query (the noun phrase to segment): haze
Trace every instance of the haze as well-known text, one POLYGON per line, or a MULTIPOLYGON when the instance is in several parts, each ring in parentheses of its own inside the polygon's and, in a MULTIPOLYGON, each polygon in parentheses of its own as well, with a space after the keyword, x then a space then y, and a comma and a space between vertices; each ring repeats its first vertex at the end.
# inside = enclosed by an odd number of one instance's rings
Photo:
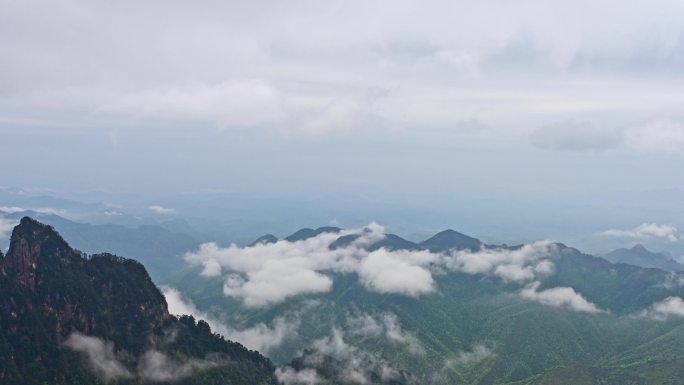
MULTIPOLYGON (((673 0, 642 2, 452 1, 320 2, 172 2, 0 1, 0 184, 34 194, 127 205, 132 212, 158 206, 174 212, 152 211, 149 215, 221 217, 247 221, 263 216, 279 231, 328 223, 355 226, 376 220, 406 235, 453 227, 493 240, 555 239, 607 251, 605 232, 622 238, 609 246, 638 241, 658 241, 658 247, 680 253, 678 233, 684 212, 684 126, 682 121, 684 54, 683 2, 673 0), (641 233, 638 226, 655 224, 657 231, 641 233)), ((21 204, 21 199, 7 195, 3 198, 6 205, 21 204)))

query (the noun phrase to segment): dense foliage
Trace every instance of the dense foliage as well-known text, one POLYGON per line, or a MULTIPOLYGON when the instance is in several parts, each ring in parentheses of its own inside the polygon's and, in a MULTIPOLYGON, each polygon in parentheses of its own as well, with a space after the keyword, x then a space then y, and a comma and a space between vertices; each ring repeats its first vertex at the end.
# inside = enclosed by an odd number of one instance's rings
MULTIPOLYGON (((222 309, 232 322, 247 327, 262 322, 268 324, 283 314, 296 314, 299 320, 298 337, 268 354, 276 362, 306 368, 305 361, 292 358, 330 334, 333 328, 351 331, 345 335, 345 342, 365 352, 371 357, 413 374, 419 384, 682 384, 684 376, 684 322, 680 319, 655 320, 638 316, 644 309, 670 296, 684 296, 684 275, 623 264, 613 264, 603 259, 584 254, 573 248, 559 245, 552 259, 555 271, 543 280, 539 290, 557 287, 571 287, 605 312, 583 313, 560 307, 546 306, 520 297, 521 285, 488 275, 447 272, 435 275, 438 292, 415 298, 399 295, 374 293, 361 285, 354 273, 327 273, 334 277, 332 290, 326 293, 295 298, 267 308, 247 308, 238 299, 225 297, 218 282, 189 274, 172 285, 182 287, 200 309, 222 309), (362 314, 379 315, 393 313, 404 331, 415 336, 424 350, 417 353, 405 344, 390 343, 384 338, 354 333, 348 319, 362 314)), ((453 232, 445 232, 428 245, 436 251, 455 247, 474 248, 482 243, 453 232)), ((323 367, 312 366, 321 373, 335 376, 329 361, 322 360, 323 367)), ((350 242, 350 235, 344 235, 332 247, 341 247, 350 242)), ((394 239, 393 245, 405 243, 394 239)))
MULTIPOLYGON (((0 384, 98 384, 104 382, 90 370, 86 357, 82 354, 65 348, 64 342, 74 331, 112 343, 118 360, 133 373, 141 355, 153 349, 178 362, 211 358, 212 365, 200 365, 181 381, 185 384, 274 384, 273 366, 268 359, 236 343, 227 341, 212 332, 207 324, 190 317, 177 318, 169 315, 164 297, 152 282, 144 267, 136 261, 105 254, 88 257, 72 249, 52 228, 25 217, 14 230, 9 251, 5 256, 0 256, 0 384)), ((134 374, 123 378, 114 379, 126 384, 140 384, 146 381, 134 374)))

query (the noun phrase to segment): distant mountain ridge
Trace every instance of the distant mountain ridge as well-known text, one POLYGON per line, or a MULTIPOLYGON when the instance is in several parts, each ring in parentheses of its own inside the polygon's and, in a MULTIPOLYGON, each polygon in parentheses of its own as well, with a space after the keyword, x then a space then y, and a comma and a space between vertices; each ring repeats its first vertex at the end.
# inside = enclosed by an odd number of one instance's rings
MULTIPOLYGON (((447 229, 438 233, 431 237, 418 243, 410 241, 395 234, 389 233, 382 238, 374 243, 367 246, 368 250, 373 251, 382 248, 393 251, 398 250, 427 250, 433 252, 444 252, 452 250, 461 250, 478 251, 486 247, 512 249, 518 248, 521 246, 495 245, 487 245, 480 240, 469 236, 451 229, 447 229)), ((338 233, 343 230, 337 227, 324 226, 316 229, 308 228, 303 228, 290 235, 282 239, 291 242, 301 241, 314 237, 323 233, 338 233)), ((346 247, 361 236, 358 234, 347 234, 341 236, 330 245, 331 249, 346 247)), ((253 246, 258 244, 273 243, 278 241, 278 238, 271 234, 265 234, 252 242, 249 246, 253 246)))
MULTIPOLYGON (((76 251, 51 227, 25 216, 13 231, 7 255, 0 254, 0 371, 0 383, 5 385, 24 384, 101 384, 108 380, 129 384, 155 383, 181 379, 184 384, 275 384, 274 368, 268 359, 233 342, 226 341, 212 333, 204 321, 196 322, 191 316, 177 318, 169 314, 164 296, 155 286, 143 266, 138 262, 108 254, 88 256, 76 251), (89 366, 94 360, 106 360, 105 368, 116 368, 117 377, 107 378, 96 376, 89 366), (195 363, 187 370, 174 372, 173 366, 182 367, 188 362, 195 363), (151 356, 159 366, 146 368, 151 356), (77 344, 83 355, 66 347, 77 344), (159 372, 165 370, 177 374, 169 377, 159 372), (91 352, 101 346, 99 352, 91 352)), ((104 370, 102 365, 92 368, 104 370)))
POLYGON ((649 268, 657 268, 671 272, 684 271, 684 265, 674 260, 671 254, 664 252, 654 252, 650 251, 640 243, 629 249, 623 248, 617 249, 603 256, 607 260, 613 263, 620 263, 649 268))
POLYGON ((161 280, 175 273, 178 266, 183 266, 182 254, 197 247, 200 243, 185 233, 168 230, 162 226, 152 225, 145 225, 133 228, 117 224, 104 224, 96 225, 77 222, 52 214, 42 214, 29 211, 12 213, 6 217, 17 220, 25 216, 34 216, 42 222, 54 227, 61 234, 76 248, 87 253, 93 253, 108 252, 114 254, 136 259, 143 263, 152 277, 156 280, 161 280))
POLYGON ((325 226, 315 229, 307 228, 303 228, 288 236, 283 239, 287 241, 294 242, 304 240, 311 238, 323 233, 337 233, 341 231, 341 229, 337 227, 325 226))
MULTIPOLYGON (((654 305, 667 300, 684 297, 684 274, 620 263, 614 264, 603 258, 586 254, 560 243, 551 244, 545 257, 553 265, 534 282, 518 283, 487 273, 473 273, 435 269, 432 274, 438 291, 415 297, 372 292, 352 273, 322 271, 334 281, 330 291, 296 297, 265 310, 245 309, 237 299, 224 296, 220 286, 213 283, 193 286, 195 298, 207 307, 220 308, 243 317, 254 317, 252 323, 272 323, 275 315, 298 311, 306 301, 316 301, 318 307, 307 311, 298 330, 301 340, 315 341, 325 338, 329 327, 345 324, 350 314, 394 314, 403 331, 411 332, 424 348, 422 355, 416 355, 408 348, 363 335, 355 337, 353 328, 344 341, 417 377, 417 383, 502 385, 563 384, 681 384, 681 369, 684 364, 684 319, 672 315, 658 319, 654 305), (573 310, 569 305, 580 299, 595 306, 592 312, 573 310), (475 357, 470 365, 461 363, 475 357)), ((406 240, 408 247, 434 251, 500 249, 487 254, 468 256, 487 265, 500 252, 519 250, 529 246, 488 245, 473 237, 447 230, 417 244, 406 240)), ((270 356, 277 362, 286 363, 307 345, 298 345, 281 350, 270 356)), ((332 242, 330 248, 346 247, 362 237, 357 233, 345 233, 332 242)), ((377 241, 365 248, 379 247, 377 241)), ((386 235, 396 245, 396 238, 386 235)))
POLYGON ((420 246, 432 252, 442 252, 450 250, 463 250, 478 251, 483 248, 483 243, 478 239, 466 235, 450 229, 437 233, 432 237, 420 243, 420 246))

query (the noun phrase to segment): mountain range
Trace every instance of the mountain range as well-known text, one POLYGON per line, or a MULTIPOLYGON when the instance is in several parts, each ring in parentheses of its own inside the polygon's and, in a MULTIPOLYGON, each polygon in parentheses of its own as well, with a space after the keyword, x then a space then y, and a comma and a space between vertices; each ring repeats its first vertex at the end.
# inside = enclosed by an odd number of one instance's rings
POLYGON ((178 274, 178 267, 183 265, 182 257, 184 253, 197 247, 199 242, 185 233, 177 222, 171 222, 171 230, 163 226, 155 225, 144 225, 133 228, 117 224, 92 224, 73 221, 54 214, 39 213, 31 211, 22 211, 5 215, 6 218, 17 221, 26 216, 37 218, 43 223, 52 226, 69 241, 74 248, 90 254, 105 252, 135 259, 143 263, 155 281, 161 281, 173 274, 178 274))
MULTIPOLYGON (((379 292, 360 278, 360 272, 329 270, 325 272, 332 282, 330 289, 319 293, 293 296, 269 306, 250 306, 227 290, 221 281, 191 273, 169 284, 182 289, 188 300, 217 318, 246 329, 260 325, 274 325, 284 318, 294 319, 293 336, 288 342, 269 350, 268 355, 277 364, 305 368, 292 358, 311 349, 328 352, 331 346, 343 346, 354 351, 370 367, 386 365, 399 373, 411 373, 402 380, 420 384, 654 384, 679 383, 684 362, 684 323, 676 311, 684 311, 684 274, 621 263, 615 264, 559 243, 549 244, 542 263, 533 266, 543 274, 526 268, 514 272, 536 276, 527 280, 508 272, 510 265, 492 266, 492 270, 476 270, 472 267, 505 257, 514 263, 530 251, 530 245, 490 245, 452 230, 446 230, 424 241, 415 243, 389 233, 367 244, 359 243, 367 230, 352 233, 335 228, 301 230, 282 240, 268 236, 255 243, 266 253, 291 246, 294 253, 301 241, 331 239, 328 248, 333 251, 360 244, 368 253, 396 251, 396 258, 410 258, 406 252, 428 253, 468 259, 474 265, 455 269, 432 266, 435 290, 419 295, 379 292)), ((252 258, 260 258, 258 251, 244 250, 252 258)), ((348 358, 340 367, 350 369, 348 358)), ((245 279, 259 273, 248 272, 245 279)), ((315 362, 326 362, 320 357, 315 362)))
POLYGON ((631 248, 623 248, 617 249, 603 256, 607 260, 613 263, 620 263, 649 268, 656 268, 673 272, 684 271, 684 265, 674 260, 671 254, 666 252, 651 252, 639 243, 631 248))
MULTIPOLYGON (((328 266, 322 271, 332 284, 327 290, 281 297, 274 303, 250 305, 229 291, 232 279, 248 279, 259 272, 227 271, 217 279, 200 275, 194 267, 165 282, 181 291, 187 315, 172 316, 167 292, 161 293, 140 262, 108 254, 86 254, 73 249, 53 228, 25 216, 14 230, 7 255, 0 254, 0 384, 136 384, 176 382, 186 384, 435 384, 681 384, 684 351, 684 273, 611 262, 556 242, 514 246, 488 244, 449 229, 421 242, 414 242, 370 229, 351 231, 333 227, 301 230, 282 240, 267 234, 245 248, 230 247, 231 254, 242 250, 254 258, 298 258, 297 246, 313 254, 349 256, 356 252, 368 258, 382 256, 381 272, 396 269, 396 259, 431 258, 432 289, 417 293, 379 290, 346 260, 343 270, 328 266), (284 257, 269 255, 285 249, 284 257), (260 348, 261 354, 242 345, 260 348)), ((269 285, 277 285, 281 277, 275 276, 269 285)), ((405 277, 410 282, 420 269, 405 277)))

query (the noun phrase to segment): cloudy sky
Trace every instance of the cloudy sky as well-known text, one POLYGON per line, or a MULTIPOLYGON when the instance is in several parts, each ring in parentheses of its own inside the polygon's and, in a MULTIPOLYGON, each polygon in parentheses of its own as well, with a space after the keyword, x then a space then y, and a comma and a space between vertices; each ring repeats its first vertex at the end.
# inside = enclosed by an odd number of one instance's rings
MULTIPOLYGON (((0 0, 0 173, 1 185, 62 189, 98 189, 118 191, 183 191, 198 189, 301 195, 323 192, 389 195, 417 203, 453 197, 584 203, 650 193, 684 196, 684 109, 684 3, 678 0, 622 1, 288 1, 133 2, 0 0)), ((663 218, 645 218, 629 223, 661 222, 663 218)))

